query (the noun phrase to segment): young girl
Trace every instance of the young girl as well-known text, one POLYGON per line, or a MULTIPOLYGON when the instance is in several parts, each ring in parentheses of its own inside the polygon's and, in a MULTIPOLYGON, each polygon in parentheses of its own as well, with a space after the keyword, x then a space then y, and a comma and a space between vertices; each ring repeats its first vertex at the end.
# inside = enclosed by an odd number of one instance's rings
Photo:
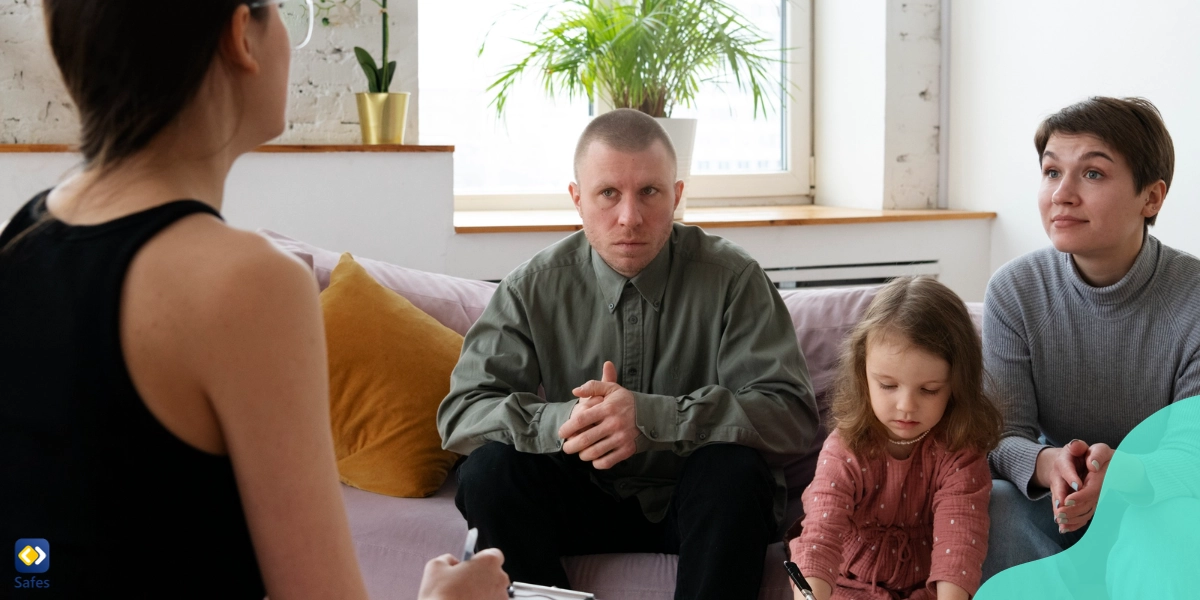
POLYGON ((789 542, 789 551, 819 599, 968 599, 979 586, 988 540, 988 504, 991 481, 986 455, 999 442, 1001 415, 982 391, 983 375, 980 341, 963 301, 933 278, 900 278, 882 289, 850 336, 842 360, 833 406, 834 430, 823 446, 814 480, 803 494, 805 514, 800 535, 789 542))

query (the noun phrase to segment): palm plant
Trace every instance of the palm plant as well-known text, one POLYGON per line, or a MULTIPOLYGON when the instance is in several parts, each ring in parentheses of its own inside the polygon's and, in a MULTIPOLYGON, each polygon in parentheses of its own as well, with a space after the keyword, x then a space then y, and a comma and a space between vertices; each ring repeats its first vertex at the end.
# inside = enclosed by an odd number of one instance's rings
POLYGON ((780 60, 757 50, 770 40, 732 6, 721 0, 564 0, 546 12, 539 21, 540 38, 521 42, 530 48, 530 53, 501 73, 487 90, 496 94, 491 103, 501 117, 514 84, 529 69, 539 70, 544 90, 551 95, 565 94, 569 99, 584 95, 593 103, 598 93, 616 108, 634 108, 655 117, 669 117, 675 104, 692 105, 703 81, 725 81, 731 76, 739 89, 752 93, 754 117, 766 112, 772 97, 767 90, 777 89, 778 81, 769 67, 780 60))

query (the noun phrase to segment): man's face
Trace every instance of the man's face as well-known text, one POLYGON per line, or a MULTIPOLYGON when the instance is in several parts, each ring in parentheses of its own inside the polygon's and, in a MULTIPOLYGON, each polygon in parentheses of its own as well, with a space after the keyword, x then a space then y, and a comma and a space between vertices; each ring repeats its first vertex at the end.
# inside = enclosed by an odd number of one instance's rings
POLYGON ((569 189, 574 203, 581 217, 585 234, 591 245, 609 266, 625 277, 632 277, 640 272, 654 259, 670 237, 674 210, 683 191, 683 181, 675 181, 676 165, 663 145, 657 141, 642 151, 624 153, 596 140, 588 148, 580 161, 577 174, 578 182, 571 184, 569 189))
POLYGON ((1125 158, 1095 136, 1086 134, 1075 135, 1051 134, 1041 158, 1042 176, 1038 197, 1038 204, 1045 230, 1055 248, 1082 258, 1104 260, 1125 255, 1132 249, 1134 255, 1140 247, 1144 218, 1157 214, 1161 206, 1164 185, 1153 184, 1140 191, 1136 189, 1131 169, 1125 158))

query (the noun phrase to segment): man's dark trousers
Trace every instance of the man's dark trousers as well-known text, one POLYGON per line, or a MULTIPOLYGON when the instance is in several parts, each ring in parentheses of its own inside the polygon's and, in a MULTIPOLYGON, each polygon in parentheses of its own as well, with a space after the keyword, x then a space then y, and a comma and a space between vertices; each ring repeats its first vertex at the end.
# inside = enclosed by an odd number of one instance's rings
POLYGON ((666 517, 658 524, 646 519, 635 496, 619 501, 590 481, 593 467, 572 455, 523 453, 506 444, 492 442, 473 451, 459 469, 456 503, 470 526, 479 528, 479 548, 498 547, 505 555, 504 569, 514 581, 571 588, 561 561, 561 556, 629 552, 668 553, 679 554, 675 600, 756 600, 762 578, 766 547, 774 536, 776 524, 773 512, 774 478, 757 450, 732 444, 715 444, 702 447, 686 459, 666 517))

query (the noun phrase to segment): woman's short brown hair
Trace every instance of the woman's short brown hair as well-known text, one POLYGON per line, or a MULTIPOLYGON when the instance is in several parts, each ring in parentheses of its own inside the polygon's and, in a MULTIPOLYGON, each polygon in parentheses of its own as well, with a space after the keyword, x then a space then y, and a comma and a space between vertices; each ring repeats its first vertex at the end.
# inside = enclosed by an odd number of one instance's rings
POLYGON ((931 431, 931 435, 953 453, 965 449, 985 454, 998 444, 1002 426, 1001 414, 984 392, 984 374, 980 339, 964 303, 954 292, 933 278, 923 276, 896 279, 880 290, 844 344, 832 406, 833 426, 850 450, 859 456, 876 457, 887 442, 886 428, 875 416, 871 406, 866 371, 866 358, 869 342, 882 335, 893 334, 902 336, 915 346, 946 360, 950 368, 950 398, 941 420, 931 431))
MULTIPOLYGON (((1034 139, 1040 163, 1048 141, 1053 134, 1087 134, 1095 136, 1124 157, 1131 169, 1136 193, 1141 193, 1148 186, 1160 180, 1164 181, 1168 191, 1173 177, 1174 157, 1173 142, 1158 110, 1151 102, 1143 98, 1117 98, 1096 96, 1071 105, 1048 117, 1039 125, 1034 139)), ((1156 215, 1144 218, 1146 226, 1155 225, 1156 215)))

